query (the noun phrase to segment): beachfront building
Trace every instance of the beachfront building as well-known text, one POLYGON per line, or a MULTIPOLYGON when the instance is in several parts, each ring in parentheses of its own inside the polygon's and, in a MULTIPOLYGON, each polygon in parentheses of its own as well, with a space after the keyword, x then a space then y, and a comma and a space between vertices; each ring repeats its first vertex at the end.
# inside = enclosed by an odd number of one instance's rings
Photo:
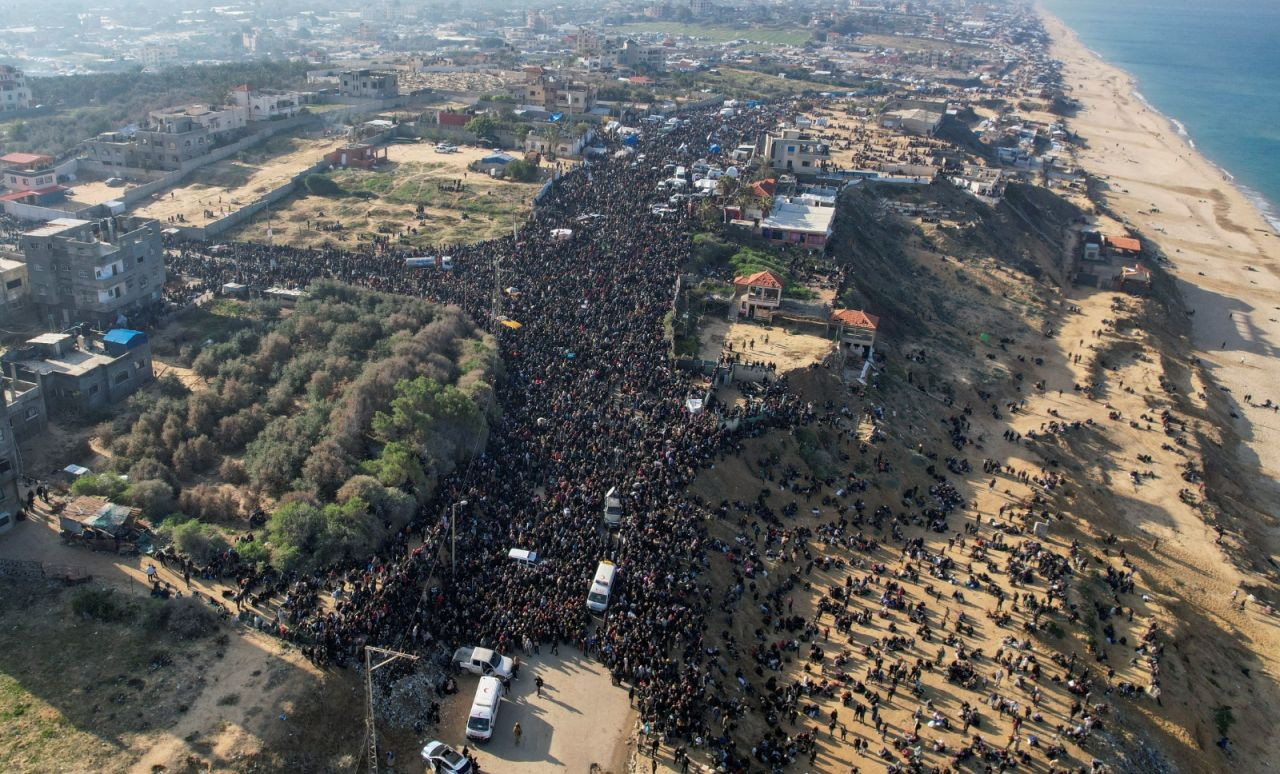
POLYGON ((774 201, 771 210, 760 222, 760 235, 775 243, 792 245, 812 250, 822 250, 831 234, 835 211, 834 206, 820 202, 814 198, 794 197, 787 198, 777 197, 774 201))
POLYGON ((27 265, 31 296, 40 322, 57 330, 83 321, 102 327, 117 323, 123 316, 161 300, 165 274, 159 224, 152 219, 118 216, 94 221, 60 217, 21 236, 20 245, 27 265))
POLYGON ((834 327, 836 337, 841 346, 860 351, 862 357, 867 357, 875 344, 879 321, 878 317, 860 310, 846 309, 837 309, 832 314, 828 323, 834 327))
POLYGON ((781 299, 784 282, 781 277, 772 271, 766 270, 749 275, 742 275, 734 278, 734 299, 730 309, 730 319, 735 319, 740 317, 768 321, 781 304, 781 299))
POLYGON ((828 144, 805 132, 797 129, 785 129, 779 134, 768 134, 765 138, 763 154, 774 168, 798 174, 816 173, 828 166, 830 159, 830 150, 828 144))
POLYGON ((31 93, 24 74, 20 69, 7 65, 0 65, 0 112, 8 112, 28 109, 30 105, 31 93))

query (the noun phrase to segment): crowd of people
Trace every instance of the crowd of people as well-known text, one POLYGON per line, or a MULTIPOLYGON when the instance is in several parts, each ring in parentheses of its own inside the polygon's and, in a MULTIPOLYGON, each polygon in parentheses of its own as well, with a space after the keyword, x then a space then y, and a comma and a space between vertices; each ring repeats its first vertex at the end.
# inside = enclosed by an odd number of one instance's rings
MULTIPOLYGON (((444 654, 458 644, 483 643, 505 653, 571 644, 604 663, 628 690, 652 740, 665 742, 683 763, 694 747, 725 771, 776 770, 819 754, 820 742, 859 723, 874 731, 854 735, 854 749, 895 771, 920 769, 928 756, 1004 770, 1043 756, 1051 770, 1068 765, 1065 741, 1083 742, 1107 712, 1098 692, 1110 679, 1073 659, 1049 665, 1036 658, 1028 636, 1081 613, 1066 603, 1067 584, 1089 561, 1077 546, 1064 556, 1028 534, 1026 520, 1050 518, 1046 498, 1060 482, 1056 472, 1029 474, 984 457, 981 470, 1043 491, 987 523, 955 520, 968 506, 949 476, 977 475, 964 455, 975 446, 968 407, 941 423, 945 470, 928 465, 929 483, 904 489, 899 507, 869 508, 859 497, 867 481, 852 473, 820 479, 766 457, 757 465, 764 489, 753 499, 702 502, 687 488, 700 470, 740 453, 747 436, 811 425, 839 431, 842 469, 854 453, 885 474, 891 464, 876 448, 884 433, 855 438, 847 407, 806 403, 791 393, 788 376, 772 373, 750 403, 751 422, 726 423, 724 406, 691 413, 685 399, 703 389, 671 363, 663 329, 678 270, 691 251, 689 213, 661 220, 647 215, 664 162, 705 156, 709 141, 731 148, 776 123, 779 114, 768 108, 724 120, 717 113, 692 115, 688 125, 668 134, 648 134, 630 156, 584 166, 558 179, 518 235, 451 249, 453 270, 405 268, 406 253, 386 249, 371 253, 247 244, 171 244, 171 271, 186 278, 193 297, 235 282, 255 287, 302 287, 322 277, 462 306, 498 336, 506 373, 497 393, 502 412, 486 449, 441 484, 436 502, 375 558, 302 578, 235 570, 237 602, 274 600, 276 633, 295 640, 316 663, 352 664, 365 644, 444 654), (966 596, 991 595, 990 622, 1013 630, 993 655, 966 644, 977 623, 963 611, 966 596), (619 580, 607 614, 595 621, 583 602, 598 560, 615 562, 619 580), (931 672, 974 694, 959 708, 934 704, 921 682, 931 672), (1053 722, 1039 707, 1049 682, 1079 697, 1068 722, 1053 722), (893 732, 880 712, 900 692, 918 704, 913 723, 893 732), (764 622, 751 644, 734 639, 732 622, 747 597, 764 622), (981 736, 983 709, 1014 717, 1014 733, 1002 745, 981 736), (815 530, 795 525, 799 506, 771 500, 778 490, 831 516, 815 530), (617 487, 627 514, 616 532, 601 524, 605 491, 617 487), (830 581, 811 617, 794 613, 794 594, 823 583, 830 581), (726 560, 734 579, 727 591, 712 586, 708 570, 726 560), (506 560, 508 548, 533 549, 544 560, 534 567, 506 560), (813 666, 797 681, 783 678, 784 663, 798 658, 813 666), (708 523, 740 525, 733 543, 711 535, 708 523), (962 730, 964 744, 948 744, 928 729, 962 730), (763 718, 766 731, 746 734, 747 713, 763 718), (819 712, 818 702, 837 698, 843 711, 819 712), (932 590, 913 600, 907 583, 932 590), (446 558, 456 533, 456 567, 446 558), (994 578, 1026 590, 1011 595, 994 578), (876 621, 887 633, 867 636, 876 621)), ((1106 567, 1116 593, 1133 592, 1129 570, 1106 567)), ((1153 631, 1142 645, 1154 659, 1160 648, 1153 631)), ((1125 610, 1118 604, 1093 611, 1105 619, 1125 610)), ((864 419, 874 424, 884 411, 868 405, 864 419)), ((1079 431, 1080 423, 1063 424, 1045 432, 1079 431)))

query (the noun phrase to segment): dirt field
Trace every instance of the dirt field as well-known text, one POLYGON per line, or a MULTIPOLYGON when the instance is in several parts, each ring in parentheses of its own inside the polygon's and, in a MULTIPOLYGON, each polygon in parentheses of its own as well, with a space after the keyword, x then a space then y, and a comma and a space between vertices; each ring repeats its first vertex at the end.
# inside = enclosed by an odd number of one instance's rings
POLYGON ((324 154, 344 144, 346 138, 338 137, 320 139, 295 136, 277 136, 232 157, 194 171, 182 186, 159 194, 152 202, 134 211, 135 215, 151 217, 167 223, 171 217, 181 215, 185 225, 199 226, 220 218, 240 207, 250 203, 322 159, 324 154))
POLYGON ((780 326, 767 326, 751 322, 730 322, 722 319, 704 319, 699 335, 701 346, 699 356, 706 360, 717 360, 732 347, 732 352, 740 354, 743 362, 758 361, 775 364, 778 374, 805 367, 820 361, 833 350, 833 342, 817 335, 791 333, 780 326))
POLYGON ((559 655, 551 655, 544 645, 541 655, 521 656, 521 670, 500 710, 495 737, 479 747, 465 738, 467 716, 478 679, 469 675, 459 678, 459 692, 443 705, 444 721, 441 740, 459 749, 466 744, 476 750, 482 770, 520 774, 535 774, 566 771, 623 774, 628 752, 628 738, 636 715, 627 704, 626 689, 612 685, 608 671, 596 661, 583 659, 577 650, 563 646, 559 655), (511 732, 517 721, 522 727, 522 740, 517 746, 511 732), (534 677, 541 676, 545 683, 541 699, 536 694, 534 677))
POLYGON ((299 194, 230 234, 232 239, 310 246, 332 243, 352 247, 372 235, 391 236, 409 245, 437 245, 478 241, 509 233, 513 224, 524 219, 540 184, 499 181, 467 170, 467 165, 491 152, 483 149, 462 147, 454 154, 436 154, 433 142, 391 144, 388 148, 389 163, 374 170, 347 169, 330 172, 330 178, 352 196, 325 197, 299 194), (425 218, 419 219, 415 209, 422 204, 425 218), (448 189, 456 181, 461 181, 461 190, 448 189))

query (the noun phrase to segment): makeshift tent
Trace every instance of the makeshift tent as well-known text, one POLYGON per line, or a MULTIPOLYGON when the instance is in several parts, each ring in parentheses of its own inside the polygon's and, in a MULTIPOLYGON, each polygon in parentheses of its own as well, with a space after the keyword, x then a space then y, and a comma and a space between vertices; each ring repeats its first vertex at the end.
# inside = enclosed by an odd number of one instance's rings
POLYGON ((517 330, 521 328, 522 324, 514 320, 506 319, 507 320, 502 320, 500 324, 510 329, 517 330))

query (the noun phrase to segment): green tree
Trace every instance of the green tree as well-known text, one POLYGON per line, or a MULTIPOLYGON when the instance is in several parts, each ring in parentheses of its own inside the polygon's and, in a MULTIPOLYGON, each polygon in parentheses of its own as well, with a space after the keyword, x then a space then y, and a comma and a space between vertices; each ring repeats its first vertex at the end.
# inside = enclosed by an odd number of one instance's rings
POLYGON ((481 138, 491 139, 495 139, 497 131, 500 127, 498 120, 488 113, 483 113, 475 116, 464 125, 465 130, 472 133, 481 138))

